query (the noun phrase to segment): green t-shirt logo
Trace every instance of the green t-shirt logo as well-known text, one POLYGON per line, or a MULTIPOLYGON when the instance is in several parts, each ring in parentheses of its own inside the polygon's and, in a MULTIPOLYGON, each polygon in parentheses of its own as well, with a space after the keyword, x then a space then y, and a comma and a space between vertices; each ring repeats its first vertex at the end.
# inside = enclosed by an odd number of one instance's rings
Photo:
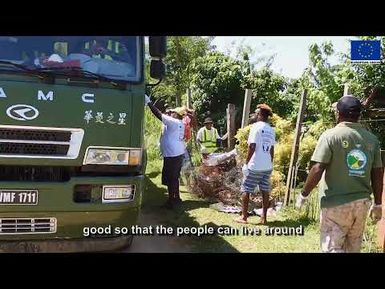
POLYGON ((366 154, 362 151, 358 149, 354 149, 349 152, 348 151, 346 162, 347 160, 347 165, 349 169, 349 175, 352 176, 363 176, 365 173, 365 167, 367 163, 367 158, 366 154))

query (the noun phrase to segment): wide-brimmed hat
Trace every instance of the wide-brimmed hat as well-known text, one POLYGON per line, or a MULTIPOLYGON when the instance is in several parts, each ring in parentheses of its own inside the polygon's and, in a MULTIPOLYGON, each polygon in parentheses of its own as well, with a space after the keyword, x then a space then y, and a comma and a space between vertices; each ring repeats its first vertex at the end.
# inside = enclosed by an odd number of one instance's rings
POLYGON ((183 116, 186 114, 186 109, 183 107, 179 107, 172 109, 169 111, 177 113, 178 115, 183 116))
POLYGON ((205 118, 204 123, 205 124, 213 123, 213 121, 210 117, 206 117, 208 118, 205 118))

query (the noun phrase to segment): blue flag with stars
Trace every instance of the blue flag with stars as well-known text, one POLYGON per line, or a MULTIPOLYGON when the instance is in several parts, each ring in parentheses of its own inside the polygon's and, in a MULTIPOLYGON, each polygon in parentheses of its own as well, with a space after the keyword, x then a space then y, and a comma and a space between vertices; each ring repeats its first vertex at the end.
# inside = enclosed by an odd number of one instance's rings
POLYGON ((351 40, 351 60, 362 61, 381 60, 381 41, 379 40, 351 40))

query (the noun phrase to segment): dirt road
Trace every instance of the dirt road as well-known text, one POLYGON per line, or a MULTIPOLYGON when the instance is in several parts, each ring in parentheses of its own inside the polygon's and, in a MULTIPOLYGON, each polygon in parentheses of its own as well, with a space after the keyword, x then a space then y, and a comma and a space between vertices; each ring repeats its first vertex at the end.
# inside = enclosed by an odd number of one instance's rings
MULTIPOLYGON (((132 243, 131 247, 121 252, 132 253, 186 253, 191 252, 191 249, 184 238, 173 236, 160 236, 155 234, 152 236, 135 236, 132 243)), ((161 220, 154 214, 149 213, 142 211, 139 217, 139 225, 143 227, 147 226, 151 226, 155 228, 158 225, 162 224, 161 220)))

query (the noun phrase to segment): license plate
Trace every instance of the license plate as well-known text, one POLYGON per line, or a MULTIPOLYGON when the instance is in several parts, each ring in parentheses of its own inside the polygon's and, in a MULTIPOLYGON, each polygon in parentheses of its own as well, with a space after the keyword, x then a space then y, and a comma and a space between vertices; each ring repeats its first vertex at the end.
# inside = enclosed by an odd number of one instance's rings
POLYGON ((37 205, 38 203, 38 191, 36 190, 0 190, 0 205, 37 205))

